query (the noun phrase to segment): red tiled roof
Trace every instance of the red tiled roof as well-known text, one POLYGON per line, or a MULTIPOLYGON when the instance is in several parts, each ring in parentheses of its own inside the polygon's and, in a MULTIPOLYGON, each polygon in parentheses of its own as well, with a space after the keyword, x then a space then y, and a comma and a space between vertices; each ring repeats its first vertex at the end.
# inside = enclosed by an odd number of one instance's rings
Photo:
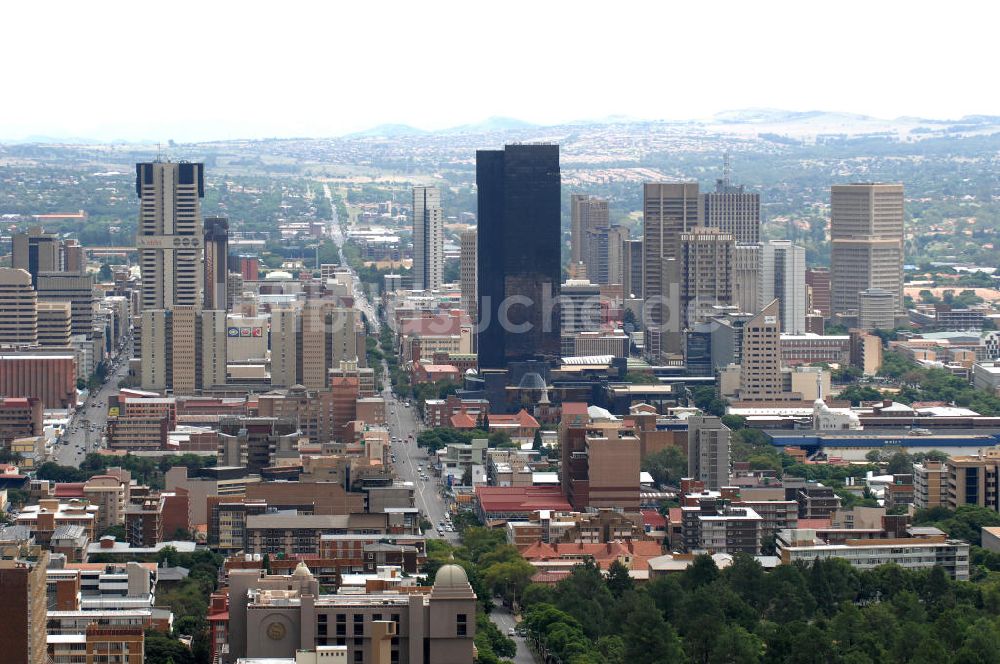
POLYGON ((679 506, 675 508, 669 508, 669 519, 670 523, 680 524, 682 521, 682 510, 679 506))
POLYGON ((823 529, 831 527, 831 518, 824 518, 822 519, 799 519, 797 523, 797 527, 803 529, 823 529))
POLYGON ((524 409, 522 408, 517 414, 490 414, 490 423, 491 427, 496 424, 516 424, 523 428, 538 428, 539 424, 537 420, 524 409))
POLYGON ((540 562, 566 559, 570 560, 591 557, 601 569, 605 569, 613 562, 627 556, 631 559, 630 565, 631 569, 646 569, 647 559, 662 555, 663 550, 660 543, 648 540, 630 541, 617 540, 603 544, 577 543, 546 543, 539 541, 521 549, 521 555, 530 562, 540 562))
POLYGON ((665 517, 655 510, 642 510, 641 513, 645 524, 659 528, 665 528, 667 521, 665 517))
POLYGON ((476 426, 476 420, 467 413, 463 411, 460 412, 450 417, 451 425, 452 427, 458 429, 474 429, 476 426))

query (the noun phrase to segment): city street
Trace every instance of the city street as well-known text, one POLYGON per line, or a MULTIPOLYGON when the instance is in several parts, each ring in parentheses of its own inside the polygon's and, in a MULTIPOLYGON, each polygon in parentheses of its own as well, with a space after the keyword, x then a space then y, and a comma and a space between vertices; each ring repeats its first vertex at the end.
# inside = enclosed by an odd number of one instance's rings
POLYGON ((107 419, 108 398, 118 391, 118 382, 126 376, 128 369, 128 361, 123 353, 112 367, 116 367, 99 390, 89 396, 85 403, 75 412, 69 423, 60 443, 55 446, 54 459, 60 465, 78 467, 87 453, 97 451, 100 446, 107 419))
MULTIPOLYGON (((424 472, 430 475, 429 465, 431 460, 423 449, 417 446, 416 439, 420 426, 415 408, 406 406, 393 395, 390 388, 386 387, 382 393, 386 401, 387 417, 391 436, 400 440, 392 445, 392 451, 396 458, 395 467, 398 477, 403 480, 413 482, 415 486, 415 504, 433 525, 434 531, 426 533, 430 537, 443 537, 453 543, 458 543, 459 537, 457 532, 440 532, 438 525, 442 522, 447 511, 438 479, 431 475, 427 481, 420 479, 420 464, 424 464, 424 472), (415 438, 411 441, 406 443, 411 432, 415 438)), ((389 385, 388 377, 385 373, 382 384, 389 385)))
POLYGON ((491 621, 500 629, 501 633, 507 636, 513 640, 518 648, 515 657, 511 660, 516 664, 536 664, 536 660, 533 654, 529 648, 524 638, 515 634, 511 636, 510 631, 517 625, 513 616, 507 608, 497 603, 489 615, 491 621))
MULTIPOLYGON (((356 272, 348 265, 344 258, 343 247, 346 239, 341 227, 336 206, 332 204, 333 219, 329 227, 331 238, 338 249, 341 265, 350 268, 354 278, 354 286, 355 308, 363 312, 370 324, 372 333, 377 335, 380 329, 380 322, 377 315, 374 303, 369 300, 364 290, 364 286, 357 277, 356 272)), ((324 183, 324 193, 332 203, 333 197, 330 187, 324 183)))

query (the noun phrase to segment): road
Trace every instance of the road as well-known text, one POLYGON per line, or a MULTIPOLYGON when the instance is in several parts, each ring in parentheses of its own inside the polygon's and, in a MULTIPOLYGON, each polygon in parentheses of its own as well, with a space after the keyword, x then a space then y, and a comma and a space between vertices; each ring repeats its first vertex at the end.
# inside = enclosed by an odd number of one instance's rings
MULTIPOLYGON (((337 247, 340 258, 340 265, 349 268, 354 278, 354 287, 355 307, 363 312, 370 324, 372 333, 376 335, 380 332, 380 323, 373 303, 364 292, 364 287, 355 271, 347 263, 344 257, 343 248, 346 238, 341 227, 336 206, 332 205, 333 218, 329 228, 331 238, 337 247)), ((324 193, 331 203, 334 199, 329 185, 324 184, 324 193)))
POLYGON ((523 637, 511 633, 511 631, 516 625, 514 618, 509 609, 497 603, 489 615, 490 620, 499 628, 502 634, 506 635, 515 642, 517 649, 515 657, 511 660, 516 664, 537 664, 534 656, 523 637))
MULTIPOLYGON (((91 394, 86 401, 73 415, 62 438, 62 443, 57 445, 54 451, 55 461, 61 465, 79 467, 86 454, 99 449, 107 420, 108 398, 118 391, 118 383, 126 376, 128 369, 128 359, 124 352, 112 365, 113 369, 106 381, 96 392, 91 394), (88 429, 88 425, 94 429, 88 429)), ((130 347, 130 342, 126 342, 126 348, 130 347)))
MULTIPOLYGON (((415 505, 433 526, 433 532, 425 533, 430 537, 442 537, 455 544, 459 542, 458 532, 441 532, 439 526, 448 512, 445 500, 441 493, 441 486, 435 477, 430 474, 429 465, 432 461, 424 449, 418 447, 415 440, 421 426, 415 408, 407 407, 392 394, 387 374, 383 378, 383 383, 386 387, 382 393, 386 401, 387 417, 391 436, 400 440, 392 445, 392 451, 396 459, 394 466, 398 477, 403 480, 413 482, 415 486, 415 505), (420 480, 420 464, 431 479, 420 480), (411 442, 403 442, 408 440, 411 433, 415 436, 411 442)), ((382 370, 387 371, 383 365, 382 370)))

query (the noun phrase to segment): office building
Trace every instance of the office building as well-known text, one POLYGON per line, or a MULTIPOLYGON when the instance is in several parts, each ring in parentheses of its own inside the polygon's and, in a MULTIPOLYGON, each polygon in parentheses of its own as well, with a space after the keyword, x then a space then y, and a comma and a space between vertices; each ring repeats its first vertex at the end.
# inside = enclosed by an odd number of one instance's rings
POLYGON ((71 347, 72 323, 71 303, 60 301, 43 301, 37 303, 37 322, 38 344, 43 347, 66 348, 71 347))
POLYGON ((623 291, 625 298, 643 298, 643 240, 626 240, 623 244, 623 291))
POLYGON ((805 249, 785 240, 773 240, 762 246, 761 269, 760 307, 773 300, 777 300, 782 331, 791 334, 801 334, 805 332, 806 299, 805 272, 805 249))
POLYGON ((806 285, 808 289, 809 299, 807 306, 810 311, 818 311, 826 320, 832 316, 831 305, 831 285, 829 268, 821 268, 807 268, 805 276, 806 285))
POLYGON ((559 314, 560 312, 561 347, 560 354, 564 356, 573 355, 573 340, 576 334, 582 332, 594 332, 600 329, 602 315, 601 306, 600 287, 586 280, 570 280, 561 285, 559 314))
POLYGON ((855 312, 859 310, 859 293, 871 288, 880 288, 891 292, 895 299, 895 313, 903 313, 902 273, 903 257, 904 193, 903 184, 859 183, 833 186, 831 191, 831 307, 833 314, 855 312))
POLYGON ((699 229, 693 232, 686 232, 680 234, 679 256, 681 283, 680 301, 681 307, 682 325, 685 329, 696 323, 706 321, 715 311, 715 307, 732 305, 734 284, 733 266, 734 262, 734 239, 732 234, 713 229, 699 229))
POLYGON ((0 330, 0 345, 36 345, 38 341, 37 308, 37 296, 32 286, 32 276, 27 271, 17 268, 0 268, 0 330))
POLYGON ((858 328, 867 331, 879 329, 886 330, 891 330, 895 328, 896 310, 896 294, 882 288, 869 288, 858 293, 858 328))
POLYGON ((509 362, 543 357, 554 358, 559 354, 559 321, 552 305, 558 296, 561 273, 560 188, 559 151, 558 145, 508 145, 502 150, 482 150, 477 152, 478 217, 478 309, 480 317, 489 321, 476 333, 480 369, 505 368, 509 362))
POLYGON ((681 506, 681 527, 684 549, 689 552, 697 552, 758 555, 761 550, 763 519, 753 508, 745 506, 738 507, 726 504, 714 496, 707 497, 692 505, 681 506))
POLYGON ((270 347, 270 379, 272 387, 290 387, 298 383, 297 366, 298 340, 297 327, 299 320, 299 311, 291 306, 272 309, 270 319, 269 339, 270 347))
POLYGON ((46 629, 46 571, 49 555, 47 551, 39 546, 30 546, 25 542, 0 544, 0 623, 3 627, 0 631, 0 649, 3 653, 3 661, 12 664, 47 664, 46 629))
POLYGON ((434 290, 440 288, 443 277, 444 258, 443 241, 443 216, 440 190, 436 187, 414 187, 412 191, 413 203, 412 235, 413 239, 413 290, 434 290))
POLYGON ((469 228, 460 233, 460 287, 462 308, 468 315, 472 321, 477 321, 477 296, 477 232, 475 228, 469 228))
POLYGON ((773 300, 742 326, 740 377, 739 398, 745 401, 769 401, 781 399, 783 394, 783 379, 781 369, 780 329, 779 306, 778 300, 773 300))
POLYGON ((733 290, 732 303, 740 312, 753 313, 759 310, 761 298, 760 294, 761 278, 761 245, 743 245, 737 244, 733 250, 732 273, 733 290))
POLYGON ((167 310, 145 309, 142 314, 141 383, 143 389, 154 391, 169 391, 176 395, 194 395, 205 389, 226 384, 226 312, 221 310, 203 310, 187 305, 167 310))
POLYGON ((37 279, 38 301, 43 302, 69 302, 71 307, 71 326, 73 335, 85 335, 88 340, 93 337, 95 318, 94 314, 96 299, 94 292, 94 276, 90 274, 63 272, 40 272, 37 279))
POLYGON ((628 228, 620 226, 610 226, 588 232, 586 266, 587 277, 590 281, 603 285, 624 285, 625 265, 625 244, 629 238, 628 228))
POLYGON ((732 185, 727 174, 724 178, 717 180, 715 192, 707 192, 703 195, 704 225, 710 228, 716 228, 725 233, 731 234, 738 245, 754 245, 760 242, 761 211, 759 194, 745 191, 743 185, 732 185))
POLYGON ((55 272, 62 271, 64 267, 61 257, 61 244, 56 234, 46 233, 41 227, 32 227, 25 233, 13 233, 11 263, 12 268, 24 270, 31 275, 31 282, 34 286, 39 273, 44 271, 55 272))
POLYGON ((204 263, 203 308, 213 310, 226 310, 228 301, 227 293, 228 271, 228 217, 207 217, 204 221, 204 263))
POLYGON ((165 310, 177 306, 201 308, 204 279, 203 250, 204 235, 199 200, 204 197, 204 164, 151 162, 136 164, 136 193, 140 200, 140 215, 136 238, 142 276, 140 310, 165 310))
POLYGON ((0 354, 0 395, 15 395, 39 399, 43 405, 43 409, 66 409, 76 404, 76 358, 73 354, 45 355, 39 354, 10 352, 0 354))
MULTIPOLYGON (((608 204, 607 200, 584 194, 573 194, 570 201, 571 207, 571 262, 575 264, 582 262, 586 263, 590 254, 590 234, 608 228, 610 224, 608 204)), ((588 264, 588 278, 590 273, 588 264)))
POLYGON ((730 431, 718 417, 704 416, 690 416, 688 420, 688 476, 703 483, 708 490, 717 490, 729 484, 730 470, 730 431))
POLYGON ((671 325, 677 332, 681 322, 677 312, 671 312, 667 303, 675 303, 674 295, 679 296, 678 284, 679 276, 670 261, 676 261, 680 255, 680 236, 700 226, 703 214, 697 183, 646 183, 644 187, 643 216, 643 296, 646 301, 649 319, 644 324, 656 326, 671 325))

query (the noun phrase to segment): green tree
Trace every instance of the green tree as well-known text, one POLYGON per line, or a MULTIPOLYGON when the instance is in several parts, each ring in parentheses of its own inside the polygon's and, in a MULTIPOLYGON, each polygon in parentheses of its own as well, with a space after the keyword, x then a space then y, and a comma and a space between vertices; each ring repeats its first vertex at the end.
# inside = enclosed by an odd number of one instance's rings
POLYGON ((615 598, 621 598, 624 593, 634 589, 634 583, 627 567, 619 561, 615 559, 610 565, 607 572, 606 581, 608 589, 615 598))
POLYGON ((673 664, 685 658, 680 639, 672 626, 664 621, 663 617, 656 609, 651 599, 645 595, 639 595, 640 600, 635 610, 630 613, 622 628, 622 638, 626 645, 625 660, 631 664, 673 664))
POLYGON ((642 470, 650 473, 656 483, 661 485, 674 484, 687 475, 687 458, 683 449, 676 446, 668 446, 660 451, 650 455, 643 459, 641 465, 642 470))

